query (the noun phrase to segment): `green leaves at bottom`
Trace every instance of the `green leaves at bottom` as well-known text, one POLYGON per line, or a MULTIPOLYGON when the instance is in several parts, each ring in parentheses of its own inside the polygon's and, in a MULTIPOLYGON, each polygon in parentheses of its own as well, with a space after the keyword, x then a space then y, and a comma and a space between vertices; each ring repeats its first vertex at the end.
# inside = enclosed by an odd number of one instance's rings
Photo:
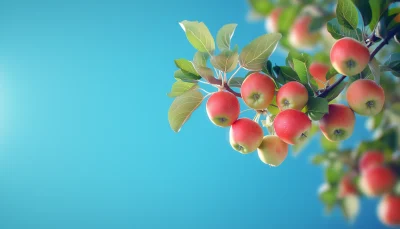
POLYGON ((174 132, 179 132, 184 123, 189 119, 194 110, 196 110, 203 101, 203 96, 201 92, 196 88, 190 90, 175 98, 175 99, 171 105, 168 114, 168 119, 170 126, 174 132))
POLYGON ((328 100, 324 98, 316 97, 310 97, 307 104, 307 114, 311 120, 316 121, 320 120, 329 110, 328 109, 328 100))

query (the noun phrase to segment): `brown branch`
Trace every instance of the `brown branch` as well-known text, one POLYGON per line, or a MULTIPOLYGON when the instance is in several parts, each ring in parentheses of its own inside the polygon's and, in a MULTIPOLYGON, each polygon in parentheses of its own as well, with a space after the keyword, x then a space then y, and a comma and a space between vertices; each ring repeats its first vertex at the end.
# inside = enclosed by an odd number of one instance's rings
MULTIPOLYGON (((225 82, 224 83, 223 88, 238 97, 241 97, 241 94, 235 91, 225 82)), ((209 83, 213 85, 217 85, 221 86, 222 82, 222 80, 214 78, 215 77, 210 77, 208 80, 209 83)))

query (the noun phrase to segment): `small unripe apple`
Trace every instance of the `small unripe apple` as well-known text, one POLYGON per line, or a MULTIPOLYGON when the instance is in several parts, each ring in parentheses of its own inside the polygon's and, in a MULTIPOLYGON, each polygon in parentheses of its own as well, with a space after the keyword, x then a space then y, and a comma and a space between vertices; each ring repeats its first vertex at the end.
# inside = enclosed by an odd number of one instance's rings
POLYGON ((224 91, 220 91, 212 94, 207 102, 206 107, 207 114, 210 120, 216 125, 222 127, 226 127, 231 126, 234 121, 236 121, 239 116, 240 112, 240 105, 238 100, 236 96, 229 92, 224 91))
POLYGON ((350 195, 356 195, 358 194, 356 186, 353 180, 353 176, 349 174, 345 174, 340 181, 339 186, 338 198, 343 198, 350 195))
POLYGON ((254 121, 250 119, 246 118, 242 118, 235 121, 232 125, 230 129, 230 143, 233 149, 243 154, 247 154, 252 152, 256 150, 260 145, 263 139, 264 134, 262 129, 260 125, 254 121))
POLYGON ((308 92, 305 86, 302 84, 296 81, 292 81, 283 85, 279 90, 277 94, 277 104, 280 110, 293 109, 297 110, 301 110, 304 108, 308 101, 308 92))
POLYGON ((367 66, 369 62, 370 53, 367 47, 358 41, 354 39, 349 37, 345 37, 340 39, 335 42, 330 51, 330 58, 332 65, 338 73, 348 76, 353 76, 358 74, 362 72, 367 66))
POLYGON ((378 205, 378 217, 382 223, 388 226, 400 226, 400 196, 398 196, 391 194, 385 194, 378 205))
POLYGON ((312 124, 310 119, 308 118, 306 114, 300 111, 292 109, 289 109, 282 111, 275 117, 273 125, 276 134, 280 139, 288 144, 294 145, 303 141, 306 139, 312 124))
POLYGON ((246 77, 246 78, 243 82, 240 90, 242 98, 244 102, 248 107, 259 110, 265 109, 269 106, 273 99, 275 91, 275 84, 273 80, 268 76, 258 72, 255 72, 246 77))
POLYGON ((281 14, 283 10, 283 9, 279 7, 274 9, 273 9, 267 18, 265 22, 265 26, 266 30, 270 33, 274 33, 279 31, 279 26, 278 28, 279 21, 279 17, 281 14))
POLYGON ((289 43, 294 47, 298 49, 311 49, 315 46, 320 36, 321 35, 317 32, 311 32, 309 28, 312 21, 312 17, 308 15, 304 15, 297 18, 291 28, 289 32, 289 43))
POLYGON ((380 166, 374 166, 367 169, 362 173, 360 181, 360 188, 365 195, 368 196, 373 197, 382 195, 391 191, 395 185, 396 181, 396 175, 392 170, 382 165, 380 166))
POLYGON ((368 151, 363 154, 359 161, 359 169, 361 173, 374 166, 379 166, 383 165, 384 161, 384 155, 383 153, 379 151, 371 150, 372 151, 368 151))
POLYGON ((329 113, 325 114, 319 122, 320 129, 323 134, 328 140, 333 142, 338 141, 342 141, 348 139, 352 134, 354 129, 355 123, 355 115, 353 111, 348 107, 344 105, 340 104, 329 104, 329 113))
POLYGON ((384 89, 374 81, 369 79, 360 79, 353 82, 348 88, 346 95, 347 101, 351 109, 355 112, 361 115, 366 116, 373 116, 379 113, 383 108, 385 101, 385 96, 384 89))
POLYGON ((258 148, 257 151, 258 151, 258 155, 261 161, 266 164, 273 166, 279 166, 285 159, 288 153, 288 144, 282 141, 278 136, 274 135, 269 135, 264 137, 262 142, 258 148))
MULTIPOLYGON (((314 78, 317 84, 319 89, 321 89, 325 88, 326 81, 326 75, 328 72, 330 68, 329 65, 324 64, 319 62, 314 62, 310 64, 309 71, 310 75, 314 78)), ((333 77, 328 81, 332 84, 334 82, 334 78, 333 77)))

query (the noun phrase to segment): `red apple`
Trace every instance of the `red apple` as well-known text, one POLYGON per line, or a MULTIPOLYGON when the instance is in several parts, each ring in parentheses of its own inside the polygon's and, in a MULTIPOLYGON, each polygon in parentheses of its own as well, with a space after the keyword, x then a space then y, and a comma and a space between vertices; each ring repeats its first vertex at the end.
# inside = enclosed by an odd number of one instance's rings
MULTIPOLYGON (((319 89, 321 89, 325 88, 326 81, 326 75, 328 72, 330 68, 329 65, 324 64, 319 62, 314 62, 310 64, 309 71, 310 75, 314 78, 317 84, 319 89)), ((333 77, 328 81, 332 84, 334 81, 334 77, 333 77)))
POLYGON ((207 114, 210 120, 216 125, 222 127, 226 127, 231 126, 234 121, 236 121, 239 116, 240 112, 240 105, 238 100, 236 96, 229 92, 224 91, 220 91, 212 94, 207 102, 206 107, 207 114))
POLYGON ((277 104, 280 110, 293 109, 297 110, 301 110, 304 108, 308 101, 308 92, 305 86, 302 84, 296 81, 292 81, 283 85, 279 90, 277 94, 277 104))
POLYGON ((396 176, 394 172, 390 169, 384 166, 374 166, 367 169, 362 173, 360 181, 360 188, 365 195, 370 197, 379 196, 389 192, 392 190, 396 182, 396 176))
POLYGON ((383 223, 388 226, 400 226, 400 196, 398 196, 391 194, 386 194, 381 200, 378 206, 378 217, 382 223, 383 223))
POLYGON ((355 112, 361 115, 366 116, 373 116, 379 113, 383 108, 385 101, 385 96, 384 89, 374 81, 369 79, 360 79, 353 82, 348 88, 346 95, 347 101, 351 109, 355 112))
POLYGON ((254 121, 250 119, 246 118, 242 118, 235 121, 232 125, 230 129, 230 143, 233 148, 237 151, 243 154, 247 154, 252 152, 256 150, 260 145, 263 139, 264 134, 262 129, 260 125, 254 121))
POLYGON ((358 194, 356 186, 353 180, 353 176, 350 174, 345 174, 340 181, 339 186, 339 190, 338 194, 339 198, 343 198, 350 195, 356 195, 358 194))
POLYGON ((363 154, 359 161, 359 169, 361 173, 369 168, 374 166, 378 166, 383 165, 384 161, 384 157, 383 152, 371 150, 373 151, 368 151, 363 154))
POLYGON ((258 72, 255 72, 246 77, 246 78, 243 82, 240 90, 242 98, 244 102, 248 107, 259 110, 266 109, 271 103, 274 96, 275 90, 275 84, 273 80, 268 76, 258 72))
POLYGON ((325 114, 319 122, 320 129, 323 134, 328 140, 333 142, 338 141, 342 141, 348 139, 352 134, 354 129, 355 123, 355 116, 353 111, 348 107, 344 105, 340 104, 329 104, 329 113, 325 114))
POLYGON ((274 135, 269 135, 264 137, 262 142, 258 149, 257 148, 259 158, 263 163, 268 164, 272 166, 279 166, 285 159, 288 153, 288 144, 282 141, 278 136, 274 135))
POLYGON ((312 17, 308 15, 304 15, 297 18, 291 28, 289 32, 289 43, 294 47, 298 49, 311 49, 317 42, 320 36, 321 35, 317 32, 311 32, 309 28, 313 18, 312 17))
POLYGON ((340 39, 335 42, 330 51, 330 58, 332 65, 336 71, 344 75, 351 76, 357 75, 362 72, 369 63, 370 53, 367 47, 358 41, 354 39, 349 37, 345 37, 340 39))
POLYGON ((307 116, 307 115, 300 111, 292 109, 289 109, 282 111, 275 117, 273 125, 276 134, 280 139, 288 144, 294 145, 301 142, 306 138, 311 127, 311 120, 307 116))
POLYGON ((278 8, 273 9, 267 18, 265 22, 265 26, 266 30, 270 33, 274 33, 279 31, 278 22, 279 24, 279 17, 281 14, 283 10, 283 9, 278 7, 278 8))

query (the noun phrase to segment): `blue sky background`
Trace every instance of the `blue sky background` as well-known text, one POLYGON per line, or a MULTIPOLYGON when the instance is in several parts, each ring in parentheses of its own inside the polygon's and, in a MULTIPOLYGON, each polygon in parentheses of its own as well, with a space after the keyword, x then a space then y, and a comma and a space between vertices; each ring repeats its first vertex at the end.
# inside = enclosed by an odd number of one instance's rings
MULTIPOLYGON (((313 141, 298 157, 289 156, 279 168, 272 168, 261 163, 256 154, 242 155, 232 150, 228 142, 228 130, 214 126, 207 118, 204 104, 195 112, 178 135, 169 128, 167 113, 172 100, 166 96, 173 82, 174 59, 192 57, 195 52, 177 23, 183 20, 203 20, 214 35, 221 26, 228 23, 239 23, 233 41, 241 47, 265 32, 263 22, 249 24, 246 20, 248 6, 245 0, 227 1, 150 0, 144 1, 16 1, 0 2, 0 229, 11 229, 150 228, 232 228, 382 228, 376 216, 376 200, 363 200, 360 217, 350 226, 336 209, 331 217, 325 217, 322 205, 317 198, 317 189, 323 181, 322 168, 310 165, 310 157, 321 150, 317 141, 313 141)), ((371 135, 365 131, 363 119, 358 117, 356 133, 343 144, 349 145, 371 135)), ((282 63, 282 56, 275 52, 271 58, 273 62, 282 63)))

